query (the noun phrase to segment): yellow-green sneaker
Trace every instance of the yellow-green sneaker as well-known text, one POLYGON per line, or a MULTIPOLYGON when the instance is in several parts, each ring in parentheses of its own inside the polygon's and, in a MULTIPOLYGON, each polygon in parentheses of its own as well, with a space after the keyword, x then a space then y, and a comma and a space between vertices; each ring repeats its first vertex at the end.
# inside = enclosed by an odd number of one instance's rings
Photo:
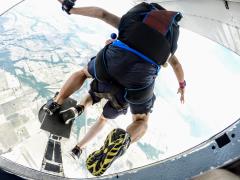
POLYGON ((131 141, 129 133, 122 129, 118 128, 119 129, 115 129, 109 133, 105 141, 103 146, 98 150, 89 155, 86 161, 87 170, 91 171, 89 172, 95 176, 101 176, 110 166, 117 158, 123 155, 126 150, 129 146, 131 141))

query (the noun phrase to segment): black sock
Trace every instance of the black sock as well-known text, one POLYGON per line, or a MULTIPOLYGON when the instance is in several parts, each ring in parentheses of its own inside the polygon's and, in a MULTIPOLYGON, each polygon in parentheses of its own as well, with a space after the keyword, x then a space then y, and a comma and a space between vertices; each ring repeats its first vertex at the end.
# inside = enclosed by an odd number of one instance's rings
POLYGON ((84 106, 80 105, 76 105, 76 107, 75 107, 78 112, 78 114, 81 114, 84 110, 84 106))

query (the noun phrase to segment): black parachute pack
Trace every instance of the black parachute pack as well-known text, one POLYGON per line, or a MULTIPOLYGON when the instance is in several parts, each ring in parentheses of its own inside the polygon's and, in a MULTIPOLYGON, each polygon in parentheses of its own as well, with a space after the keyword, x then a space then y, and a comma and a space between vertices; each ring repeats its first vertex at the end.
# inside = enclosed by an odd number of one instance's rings
MULTIPOLYGON (((132 8, 121 18, 118 29, 119 31, 118 35, 118 39, 125 44, 130 48, 135 50, 154 62, 158 67, 166 62, 170 54, 174 54, 177 48, 177 43, 179 35, 179 27, 178 23, 182 17, 181 13, 178 12, 168 11, 157 3, 151 3, 149 4, 144 2, 137 5, 132 8)), ((105 53, 108 47, 108 45, 100 51, 96 57, 96 73, 97 79, 101 81, 105 81, 109 82, 111 79, 105 66, 105 53)))
MULTIPOLYGON (((170 54, 174 54, 177 48, 177 44, 179 33, 179 27, 178 23, 182 17, 181 13, 178 12, 168 11, 162 7, 158 4, 154 3, 149 4, 144 2, 135 6, 131 9, 121 18, 118 29, 119 31, 118 38, 121 42, 127 46, 127 48, 123 47, 122 45, 117 47, 121 47, 133 52, 131 49, 138 52, 137 54, 144 60, 146 60, 146 56, 152 62, 158 66, 163 65, 167 60, 170 54)), ((132 104, 142 104, 150 100, 154 95, 153 91, 154 87, 154 79, 148 86, 137 89, 126 89, 125 99, 132 104)), ((95 70, 95 78, 99 81, 107 82, 111 83, 115 83, 108 73, 108 70, 105 64, 105 54, 109 44, 98 53, 96 57, 95 70)), ((117 44, 115 44, 116 40, 112 45, 117 44)))
POLYGON ((174 54, 177 48, 177 43, 179 35, 179 27, 178 23, 182 17, 181 13, 172 11, 168 11, 158 4, 156 3, 151 3, 149 4, 144 2, 135 6, 126 13, 121 19, 119 26, 119 32, 118 39, 132 48, 138 51, 154 61, 159 65, 163 65, 167 60, 170 54, 174 54))

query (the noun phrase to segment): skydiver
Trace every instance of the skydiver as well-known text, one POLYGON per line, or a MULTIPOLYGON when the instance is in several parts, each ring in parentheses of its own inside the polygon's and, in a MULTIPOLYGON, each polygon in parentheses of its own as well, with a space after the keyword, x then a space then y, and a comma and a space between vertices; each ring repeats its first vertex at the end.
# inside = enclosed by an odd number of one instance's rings
POLYGON ((62 5, 62 9, 70 15, 71 14, 87 16, 99 19, 118 29, 118 36, 111 39, 106 42, 106 46, 94 57, 89 61, 86 67, 72 74, 57 94, 47 102, 45 109, 49 114, 53 114, 59 109, 66 99, 82 86, 84 82, 87 78, 92 78, 90 89, 88 93, 75 108, 71 108, 60 113, 66 123, 81 115, 85 109, 89 106, 99 102, 104 98, 108 100, 104 106, 102 114, 78 144, 70 151, 77 160, 80 156, 83 149, 100 131, 109 119, 114 119, 122 114, 126 114, 129 106, 132 114, 132 122, 125 130, 118 128, 111 131, 106 138, 103 146, 98 150, 89 155, 86 161, 87 168, 93 175, 98 176, 102 175, 111 164, 127 150, 130 144, 136 142, 144 135, 147 130, 149 115, 153 107, 156 98, 153 92, 155 80, 161 67, 169 63, 172 67, 179 83, 178 93, 180 93, 180 102, 184 104, 184 95, 186 83, 182 67, 177 58, 174 54, 177 48, 177 42, 179 34, 179 27, 177 23, 182 17, 181 13, 177 12, 168 11, 158 4, 154 3, 141 3, 135 6, 124 15, 121 18, 99 7, 82 7, 74 8, 75 0, 58 0, 62 5))

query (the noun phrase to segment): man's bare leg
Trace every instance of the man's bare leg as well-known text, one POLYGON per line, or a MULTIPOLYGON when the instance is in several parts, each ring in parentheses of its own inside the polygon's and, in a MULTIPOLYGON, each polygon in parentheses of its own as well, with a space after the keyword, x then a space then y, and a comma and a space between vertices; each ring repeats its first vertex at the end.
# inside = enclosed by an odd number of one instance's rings
MULTIPOLYGON (((104 144, 100 149, 95 151, 89 155, 86 161, 86 166, 87 168, 93 175, 98 176, 102 175, 114 161, 124 153, 128 147, 130 143, 131 142, 135 142, 141 138, 145 133, 147 129, 147 123, 149 115, 147 114, 136 114, 134 115, 133 116, 133 121, 127 128, 127 133, 124 129, 117 128, 111 131, 104 142, 104 144), (97 167, 95 168, 92 167, 97 167)), ((96 124, 94 124, 98 127, 100 127, 100 125, 96 124)), ((93 130, 91 133, 95 133, 93 130)))
MULTIPOLYGON (((147 124, 149 116, 149 113, 148 115, 144 114, 135 114, 137 115, 133 115, 133 122, 127 128, 127 132, 130 134, 131 138, 131 143, 135 142, 141 138, 145 133, 147 129, 147 124)), ((107 120, 102 114, 100 117, 90 129, 84 137, 77 145, 80 149, 84 148, 90 140, 91 140, 101 131, 105 124, 106 124, 107 120)))
MULTIPOLYGON (((147 124, 149 116, 149 114, 137 114, 133 115, 133 121, 127 128, 127 132, 130 134, 131 138, 131 143, 135 142, 141 138, 145 133, 147 129, 148 125, 147 124)), ((90 141, 102 130, 105 125, 107 121, 107 117, 106 119, 102 114, 97 121, 95 123, 89 130, 85 136, 83 138, 77 145, 80 149, 83 149, 89 142, 90 141)), ((82 105, 84 105, 83 103, 82 105)))
POLYGON ((83 149, 97 134, 102 130, 105 125, 107 121, 107 120, 102 114, 97 121, 95 123, 88 131, 86 135, 81 140, 77 145, 80 149, 83 149))
POLYGON ((78 71, 72 74, 65 83, 61 89, 59 93, 55 99, 55 103, 56 102, 61 105, 62 104, 64 103, 64 100, 74 93, 74 92, 80 88, 86 79, 91 77, 92 76, 88 73, 87 68, 85 68, 83 69, 78 71))
POLYGON ((83 148, 85 148, 86 145, 100 132, 106 123, 107 119, 102 115, 100 117, 95 123, 89 130, 87 133, 82 139, 72 150, 70 154, 71 154, 71 155, 74 159, 78 159, 80 156, 82 152, 83 148))
MULTIPOLYGON (((133 122, 127 128, 127 132, 130 134, 131 138, 131 143, 135 142, 141 138, 145 133, 147 129, 147 124, 149 116, 150 115, 142 114, 135 114, 137 115, 133 115, 133 122)), ((89 130, 82 140, 76 145, 81 149, 85 147, 87 143, 91 140, 101 131, 105 124, 106 124, 107 120, 102 114, 99 119, 95 123, 89 130)))
POLYGON ((145 133, 147 129, 148 125, 149 114, 145 115, 147 114, 135 114, 131 117, 133 118, 133 122, 127 127, 127 132, 130 134, 131 138, 131 143, 133 143, 139 140, 145 133))

